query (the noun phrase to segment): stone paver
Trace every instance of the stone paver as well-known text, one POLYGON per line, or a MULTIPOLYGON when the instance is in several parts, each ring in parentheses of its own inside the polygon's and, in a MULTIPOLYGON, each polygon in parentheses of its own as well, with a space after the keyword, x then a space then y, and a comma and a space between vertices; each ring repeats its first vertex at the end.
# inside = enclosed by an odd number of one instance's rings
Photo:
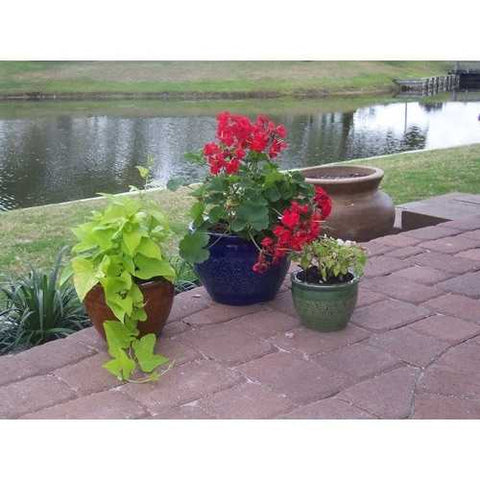
POLYGON ((75 391, 79 395, 86 395, 115 387, 122 383, 101 366, 111 358, 106 352, 102 352, 71 365, 68 365, 53 371, 54 376, 62 381, 75 391), (94 376, 91 372, 95 372, 94 376))
POLYGON ((373 277, 387 275, 398 270, 404 269, 411 265, 411 258, 403 259, 403 260, 392 257, 383 256, 379 257, 374 257, 369 260, 365 268, 365 277, 373 277))
POLYGON ((225 324, 193 330, 179 336, 178 340, 183 343, 190 345, 200 352, 206 357, 228 365, 234 365, 245 362, 272 352, 276 349, 269 343, 261 340, 235 327, 234 321, 225 324))
POLYGON ((287 414, 282 418, 301 419, 366 419, 377 418, 372 415, 346 402, 335 397, 321 400, 312 404, 300 407, 287 414))
POLYGON ((424 319, 414 323, 410 326, 411 329, 423 334, 432 336, 450 343, 458 343, 480 334, 480 326, 468 321, 462 320, 451 316, 438 314, 424 319))
POLYGON ((436 269, 425 266, 416 265, 411 267, 401 270, 394 272, 391 276, 391 278, 395 278, 400 277, 406 279, 410 281, 427 285, 434 285, 442 281, 452 277, 453 273, 448 273, 441 270, 436 269))
POLYGON ((123 418, 125 419, 146 417, 147 413, 143 407, 122 393, 115 391, 106 391, 83 397, 57 405, 27 415, 22 418, 43 419, 112 419, 123 418))
POLYGON ((387 245, 378 241, 379 240, 373 240, 366 243, 362 244, 365 248, 367 252, 369 258, 374 258, 375 256, 384 254, 395 249, 396 248, 392 245, 387 245))
POLYGON ((352 403, 362 409, 374 415, 384 418, 405 418, 409 416, 412 410, 416 380, 419 373, 417 369, 410 367, 402 367, 397 369, 383 374, 355 385, 342 392, 338 397, 352 403))
POLYGON ((476 248, 474 249, 466 250, 458 253, 457 252, 456 257, 460 257, 465 258, 476 261, 480 261, 480 248, 476 248))
POLYGON ((450 346, 449 342, 428 336, 418 332, 412 328, 407 326, 378 335, 375 335, 369 339, 370 344, 383 350, 389 353, 393 356, 413 365, 423 367, 428 365, 450 346))
POLYGON ((94 327, 86 328, 73 334, 66 337, 65 342, 73 342, 88 346, 91 349, 101 352, 106 352, 106 343, 104 339, 98 334, 94 327))
POLYGON ((149 418, 154 419, 197 419, 195 420, 215 419, 215 417, 207 413, 202 409, 198 405, 198 401, 188 404, 169 408, 158 413, 149 418))
POLYGON ((478 261, 448 254, 437 252, 428 252, 408 258, 414 264, 428 267, 455 274, 465 273, 472 270, 476 270, 480 269, 480 261, 478 261))
POLYGON ((201 310, 183 318, 183 321, 189 325, 197 326, 220 323, 245 315, 263 310, 263 305, 235 306, 236 307, 214 303, 210 308, 201 310))
MULTIPOLYGON (((442 238, 451 236, 455 233, 452 228, 446 228, 441 225, 437 225, 435 226, 425 227, 423 228, 411 230, 404 233, 404 235, 410 236, 420 240, 434 240, 442 238)), ((460 232, 460 230, 457 231, 460 232)))
POLYGON ((428 394, 417 394, 415 401, 415 413, 412 418, 419 419, 480 419, 480 400, 470 400, 459 398, 428 394))
POLYGON ((230 387, 242 381, 241 375, 210 360, 204 360, 183 365, 170 371, 162 377, 158 383, 136 384, 130 383, 119 387, 119 391, 127 394, 144 406, 151 414, 159 413, 167 408, 182 405, 199 399, 204 396, 230 387))
POLYGON ((392 275, 386 278, 378 277, 371 279, 366 279, 368 288, 381 293, 386 296, 407 302, 418 304, 439 296, 444 293, 442 290, 414 282, 405 277, 392 275))
POLYGON ((398 248, 414 246, 420 243, 421 239, 407 235, 404 232, 399 234, 388 235, 375 240, 378 242, 386 245, 391 246, 398 248))
POLYGON ((340 390, 352 380, 348 376, 323 367, 313 362, 303 360, 293 354, 279 352, 274 353, 240 366, 236 368, 252 381, 258 382, 267 386, 277 393, 286 395, 288 399, 297 404, 303 404, 332 395, 340 390))
POLYGON ((409 246, 401 248, 400 248, 389 251, 384 254, 388 257, 389 256, 394 257, 400 259, 405 259, 425 252, 425 250, 417 246, 409 246))
POLYGON ((28 362, 25 356, 19 359, 19 355, 6 355, 4 356, 0 356, 0 386, 6 384, 14 382, 34 375, 39 372, 35 365, 28 362))
POLYGON ((285 331, 290 330, 300 325, 300 320, 296 317, 288 315, 279 311, 274 310, 272 311, 267 311, 244 316, 233 320, 235 323, 236 328, 240 329, 250 334, 260 338, 267 338, 281 331, 285 331))
POLYGON ((466 218, 447 222, 442 224, 443 227, 452 229, 458 231, 465 231, 480 230, 480 215, 473 215, 466 218))
POLYGON ((377 302, 386 298, 385 296, 377 292, 366 289, 362 283, 359 288, 357 303, 357 308, 369 305, 377 302))
POLYGON ((176 297, 176 301, 173 303, 171 312, 169 317, 168 322, 174 322, 182 319, 207 308, 212 304, 212 301, 204 288, 200 288, 181 293, 176 297))
POLYGON ((357 309, 352 316, 352 322, 359 326, 375 331, 385 331, 405 325, 430 315, 429 310, 423 307, 393 299, 388 299, 357 309))
POLYGON ((354 376, 358 381, 373 376, 382 372, 393 368, 401 363, 399 360, 388 353, 372 346, 368 343, 362 342, 338 349, 332 352, 315 356, 312 359, 320 365, 330 369, 339 371, 351 376, 354 376))
POLYGON ((293 409, 295 405, 283 395, 274 392, 263 385, 248 382, 217 393, 199 401, 199 406, 209 414, 216 418, 240 418, 244 419, 267 418, 272 418, 293 409))
POLYGON ((0 389, 0 418, 15 418, 34 411, 69 400, 75 397, 73 390, 59 380, 50 375, 34 376, 5 386, 0 389))
POLYGON ((243 307, 230 307, 212 302, 203 287, 177 295, 168 321, 155 350, 169 357, 174 365, 154 384, 121 383, 101 367, 108 358, 105 343, 91 327, 67 337, 18 354, 0 357, 0 418, 139 418, 162 419, 273 418, 293 419, 371 418, 480 418, 480 220, 478 216, 377 239, 364 244, 371 256, 364 278, 360 284, 357 307, 347 328, 339 332, 321 333, 303 327, 295 311, 290 290, 290 281, 287 277, 277 297, 268 303, 243 307))
POLYGON ((16 358, 23 359, 36 368, 36 374, 47 373, 58 367, 76 362, 82 359, 97 353, 97 351, 82 343, 70 342, 67 338, 57 340, 54 342, 49 342, 45 344, 18 354, 16 358))
POLYGON ((277 295, 273 301, 267 303, 268 307, 286 314, 293 317, 297 317, 296 312, 293 302, 292 297, 290 290, 277 295))
POLYGON ((269 341, 280 349, 304 355, 312 355, 331 351, 347 345, 353 344, 368 338, 369 332, 350 323, 344 330, 336 332, 331 332, 327 335, 301 327, 292 330, 288 332, 282 332, 270 338, 269 341))
POLYGON ((457 396, 463 398, 472 398, 476 399, 480 398, 480 374, 467 374, 455 370, 447 366, 438 365, 434 365, 427 370, 419 382, 417 392, 430 393, 451 396, 457 396))
POLYGON ((438 284, 438 288, 444 290, 464 295, 475 298, 480 298, 480 272, 471 272, 460 276, 452 278, 438 284))
POLYGON ((462 295, 452 294, 447 294, 426 302, 422 305, 434 312, 455 316, 459 318, 480 322, 480 301, 462 295))

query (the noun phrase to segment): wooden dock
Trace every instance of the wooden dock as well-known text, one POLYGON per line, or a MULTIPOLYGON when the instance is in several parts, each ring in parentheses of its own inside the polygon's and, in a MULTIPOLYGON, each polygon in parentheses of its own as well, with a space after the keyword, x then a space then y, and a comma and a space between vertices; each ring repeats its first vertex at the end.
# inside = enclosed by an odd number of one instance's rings
POLYGON ((413 92, 427 96, 431 95, 435 95, 439 93, 452 91, 460 87, 460 76, 456 74, 452 73, 444 76, 439 76, 416 79, 408 79, 402 80, 398 79, 394 80, 395 82, 400 88, 402 92, 413 92))

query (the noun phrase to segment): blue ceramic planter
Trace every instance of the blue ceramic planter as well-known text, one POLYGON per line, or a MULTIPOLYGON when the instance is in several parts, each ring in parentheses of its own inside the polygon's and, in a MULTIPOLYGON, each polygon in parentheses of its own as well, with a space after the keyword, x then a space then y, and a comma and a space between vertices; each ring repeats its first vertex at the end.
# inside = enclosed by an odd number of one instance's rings
POLYGON ((252 242, 233 235, 210 233, 210 240, 209 244, 210 258, 201 264, 195 264, 195 269, 202 283, 214 301, 224 304, 240 306, 269 301, 275 297, 287 273, 290 262, 286 257, 277 264, 272 266, 263 274, 253 272, 252 267, 257 262, 258 250, 252 242))

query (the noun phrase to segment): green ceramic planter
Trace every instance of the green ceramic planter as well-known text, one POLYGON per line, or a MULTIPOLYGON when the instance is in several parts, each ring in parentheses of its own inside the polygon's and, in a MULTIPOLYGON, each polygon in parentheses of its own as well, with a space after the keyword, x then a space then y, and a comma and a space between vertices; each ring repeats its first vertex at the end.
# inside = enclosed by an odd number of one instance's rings
POLYGON ((325 285, 311 284, 300 281, 297 277, 298 272, 291 273, 292 287, 292 293, 294 305, 303 325, 314 330, 325 332, 340 330, 346 327, 350 319, 356 305, 358 294, 358 284, 360 279, 356 277, 348 283, 333 285, 325 285))

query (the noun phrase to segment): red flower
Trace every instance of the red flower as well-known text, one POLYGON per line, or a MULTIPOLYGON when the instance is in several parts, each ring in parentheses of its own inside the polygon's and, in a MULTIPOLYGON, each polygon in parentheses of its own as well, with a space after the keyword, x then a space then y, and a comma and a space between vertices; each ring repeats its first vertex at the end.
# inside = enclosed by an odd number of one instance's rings
POLYGON ((315 185, 315 193, 314 200, 317 205, 321 210, 323 219, 326 219, 330 215, 332 208, 332 204, 331 199, 322 187, 315 185))
POLYGON ((226 163, 225 168, 227 174, 234 174, 238 172, 240 165, 240 160, 236 158, 233 159, 229 161, 231 162, 226 163))
POLYGON ((265 237, 261 242, 261 245, 264 247, 271 247, 274 243, 273 239, 269 237, 265 237))
POLYGON ((291 229, 295 228, 298 224, 300 220, 300 216, 297 212, 293 211, 285 210, 281 218, 281 222, 286 226, 291 229))
POLYGON ((284 125, 281 124, 276 127, 276 134, 280 137, 282 138, 286 138, 287 132, 287 131, 284 125))

